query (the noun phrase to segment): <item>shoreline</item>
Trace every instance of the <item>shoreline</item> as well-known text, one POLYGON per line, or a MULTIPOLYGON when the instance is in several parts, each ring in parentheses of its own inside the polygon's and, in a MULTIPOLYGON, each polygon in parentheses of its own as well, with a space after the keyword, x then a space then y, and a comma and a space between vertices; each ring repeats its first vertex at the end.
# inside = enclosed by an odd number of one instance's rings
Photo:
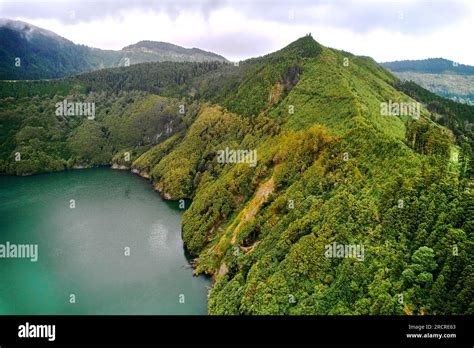
MULTIPOLYGON (((157 192, 162 200, 170 202, 176 202, 180 200, 171 199, 171 195, 163 191, 158 184, 154 184, 149 173, 146 171, 141 171, 138 169, 131 166, 115 163, 110 164, 94 165, 80 164, 76 164, 69 168, 62 169, 64 170, 35 173, 28 173, 19 175, 4 173, 0 173, 0 176, 27 177, 71 171, 78 170, 100 168, 108 168, 112 170, 123 171, 129 171, 129 172, 147 180, 151 183, 154 191, 157 192)), ((210 278, 212 281, 211 288, 215 284, 218 274, 209 274, 205 273, 197 274, 195 272, 197 268, 196 264, 200 257, 192 257, 188 252, 184 240, 183 241, 183 247, 186 259, 187 259, 190 266, 193 270, 193 276, 202 276, 210 278)), ((182 225, 181 227, 181 238, 182 236, 182 225)))

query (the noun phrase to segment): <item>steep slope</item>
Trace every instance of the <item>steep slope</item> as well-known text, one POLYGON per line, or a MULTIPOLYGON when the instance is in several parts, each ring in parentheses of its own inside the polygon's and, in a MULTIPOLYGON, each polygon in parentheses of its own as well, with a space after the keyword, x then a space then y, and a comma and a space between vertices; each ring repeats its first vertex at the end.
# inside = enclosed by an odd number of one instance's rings
MULTIPOLYGON (((90 59, 90 49, 84 46, 76 45, 72 42, 61 37, 51 32, 20 21, 13 21, 2 19, 0 22, 0 34, 2 38, 0 45, 0 79, 30 79, 55 78, 70 74, 74 74, 95 68, 90 59)), ((110 65, 118 62, 117 57, 110 57, 111 61, 106 61, 105 64, 110 65)))
MULTIPOLYGON (((220 86, 235 91, 232 95, 210 88, 204 96, 242 115, 230 124, 239 129, 224 133, 232 139, 211 132, 209 126, 198 130, 199 139, 185 138, 178 148, 150 163, 157 184, 165 195, 176 199, 193 197, 193 202, 183 218, 183 237, 189 251, 195 256, 196 271, 212 274, 216 282, 210 294, 209 311, 213 314, 365 314, 460 313, 472 311, 471 301, 473 273, 470 267, 472 232, 472 195, 458 186, 462 177, 451 157, 454 148, 450 131, 433 123, 430 119, 437 117, 420 104, 420 115, 382 115, 382 103, 412 103, 416 102, 392 86, 397 80, 370 59, 324 48, 307 36, 297 42, 298 47, 318 47, 302 55, 288 55, 288 59, 279 59, 281 54, 264 57, 238 72, 212 73, 213 78, 205 80, 206 88, 222 77, 229 76, 220 86), (218 151, 228 147, 232 140, 236 149, 256 150, 259 163, 254 167, 246 163, 220 165, 215 161, 218 151), (327 246, 334 244, 364 247, 363 259, 326 257, 327 246), (288 89, 281 89, 287 68, 296 65, 299 79, 288 89), (254 89, 261 98, 241 98, 246 88, 254 89), (182 183, 173 187, 164 185, 166 174, 182 183), (181 160, 197 158, 184 166, 181 160), (241 122, 250 117, 250 124, 241 122), (271 78, 265 78, 270 70, 271 78)), ((214 124, 225 122, 225 112, 216 110, 214 124)), ((197 124, 208 114, 205 110, 197 119, 197 124)))
POLYGON ((143 41, 126 47, 119 51, 98 49, 76 44, 52 32, 24 22, 5 19, 0 19, 0 34, 2 38, 0 45, 0 79, 14 80, 31 79, 49 79, 72 75, 82 72, 111 67, 125 66, 147 62, 163 61, 194 62, 214 61, 225 62, 225 58, 216 54, 195 48, 187 49, 171 44, 161 42, 143 41))
MULTIPOLYGON (((22 174, 82 165, 111 163, 148 177, 166 199, 193 199, 184 215, 182 232, 187 250, 194 259, 195 272, 211 274, 215 282, 209 297, 209 314, 442 314, 473 313, 474 270, 472 266, 473 219, 472 172, 463 169, 473 162, 469 146, 463 148, 457 140, 473 135, 469 132, 456 134, 434 121, 443 117, 425 106, 425 94, 406 94, 396 78, 369 58, 323 47, 307 35, 276 53, 242 62, 237 66, 218 63, 151 63, 90 73, 68 80, 71 85, 78 84, 90 93, 72 92, 34 99, 3 98, 0 136, 5 140, 0 167, 4 172, 22 174), (97 114, 94 120, 54 117, 54 105, 65 98, 96 102, 97 114), (351 247, 355 254, 327 253, 333 246, 351 247), (393 107, 402 103, 413 106, 406 114, 393 107), (22 160, 15 161, 15 153, 21 153, 22 160), (158 92, 163 96, 149 95, 158 92)), ((448 109, 458 118, 457 109, 448 109)))

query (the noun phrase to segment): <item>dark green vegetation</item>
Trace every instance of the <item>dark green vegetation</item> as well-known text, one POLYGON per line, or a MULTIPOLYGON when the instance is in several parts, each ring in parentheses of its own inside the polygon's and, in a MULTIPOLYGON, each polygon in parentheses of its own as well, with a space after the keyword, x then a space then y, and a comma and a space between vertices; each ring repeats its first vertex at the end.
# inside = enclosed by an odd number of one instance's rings
POLYGON ((382 63, 383 66, 389 69, 399 78, 406 81, 412 81, 421 86, 440 96, 467 104, 474 105, 474 67, 453 62, 445 59, 438 58, 432 59, 409 61, 401 61, 382 63))
POLYGON ((216 63, 155 63, 89 73, 67 80, 84 88, 87 94, 49 95, 33 98, 3 98, 1 105, 2 169, 6 173, 27 174, 72 167, 112 163, 123 168, 130 168, 151 179, 156 189, 169 199, 191 198, 192 203, 184 215, 183 236, 187 249, 195 258, 196 272, 212 274, 216 282, 209 297, 209 313, 214 314, 445 314, 474 313, 473 298, 474 273, 472 258, 474 203, 472 190, 472 134, 464 122, 474 122, 471 111, 438 101, 439 108, 433 109, 434 96, 423 90, 413 91, 370 59, 323 47, 307 35, 274 54, 242 62, 239 66, 216 63), (96 119, 69 117, 65 120, 54 115, 55 102, 65 99, 96 102, 96 119), (381 102, 414 102, 413 97, 423 103, 419 119, 403 116, 381 116, 381 102), (217 152, 226 148, 257 150, 258 163, 254 168, 245 163, 218 163, 217 152), (364 259, 325 257, 325 247, 333 243, 364 245, 364 259), (21 161, 15 161, 15 152, 21 153, 21 161))
POLYGON ((142 62, 159 62, 163 61, 186 62, 196 62, 213 61, 226 62, 225 58, 217 54, 196 48, 189 49, 165 42, 147 41, 140 41, 138 43, 124 47, 121 51, 125 52, 125 57, 128 57, 133 64, 136 64, 142 62))
POLYGON ((470 177, 474 174, 474 161, 470 160, 474 152, 474 133, 473 124, 474 106, 458 103, 439 96, 429 91, 410 81, 397 81, 394 85, 397 89, 417 100, 424 103, 426 107, 431 113, 431 119, 435 122, 446 127, 452 131, 455 137, 455 143, 458 147, 459 151, 458 158, 461 178, 470 177))
POLYGON ((458 103, 439 96, 410 81, 397 81, 394 85, 394 87, 415 99, 421 102, 425 103, 426 108, 432 113, 431 118, 438 123, 454 131, 457 136, 470 132, 474 113, 474 106, 458 103))
POLYGON ((225 62, 225 58, 213 53, 194 48, 189 49, 163 42, 142 41, 133 45, 128 46, 119 51, 95 49, 82 45, 78 45, 51 32, 20 21, 0 19, 0 80, 48 79, 61 77, 103 68, 125 66, 146 62, 177 61, 199 62, 208 61, 214 61, 225 62))
POLYGON ((67 95, 77 93, 85 93, 86 91, 85 86, 79 82, 71 80, 58 79, 56 80, 36 80, 24 81, 20 80, 14 81, 0 81, 0 98, 9 97, 15 98, 17 99, 25 97, 67 95))

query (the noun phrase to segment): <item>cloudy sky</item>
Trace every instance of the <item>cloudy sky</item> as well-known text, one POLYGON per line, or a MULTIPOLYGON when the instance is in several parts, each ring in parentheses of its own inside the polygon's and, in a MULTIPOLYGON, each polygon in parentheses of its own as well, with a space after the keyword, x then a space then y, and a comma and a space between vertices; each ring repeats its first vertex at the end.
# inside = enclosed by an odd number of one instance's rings
POLYGON ((21 20, 52 31, 76 43, 104 49, 118 49, 141 40, 149 40, 170 42, 186 47, 197 47, 218 53, 231 60, 239 60, 272 52, 309 33, 323 45, 345 50, 357 54, 370 56, 379 61, 441 57, 474 66, 474 0, 400 0, 396 1, 366 0, 361 1, 339 0, 164 0, 130 0, 36 1, 0 0, 0 17, 21 20))

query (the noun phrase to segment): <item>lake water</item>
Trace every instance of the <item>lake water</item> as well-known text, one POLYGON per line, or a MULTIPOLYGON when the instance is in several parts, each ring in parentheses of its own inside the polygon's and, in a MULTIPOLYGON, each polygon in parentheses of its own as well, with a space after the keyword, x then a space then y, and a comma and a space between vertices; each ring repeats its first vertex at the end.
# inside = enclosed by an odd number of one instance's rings
POLYGON ((116 171, 106 168, 97 168, 25 177, 0 176, 0 244, 38 244, 38 261, 32 262, 30 258, 0 258, 0 314, 207 314, 207 288, 210 284, 209 279, 194 276, 184 252, 180 226, 182 213, 177 204, 163 201, 146 180, 128 172, 116 171))

